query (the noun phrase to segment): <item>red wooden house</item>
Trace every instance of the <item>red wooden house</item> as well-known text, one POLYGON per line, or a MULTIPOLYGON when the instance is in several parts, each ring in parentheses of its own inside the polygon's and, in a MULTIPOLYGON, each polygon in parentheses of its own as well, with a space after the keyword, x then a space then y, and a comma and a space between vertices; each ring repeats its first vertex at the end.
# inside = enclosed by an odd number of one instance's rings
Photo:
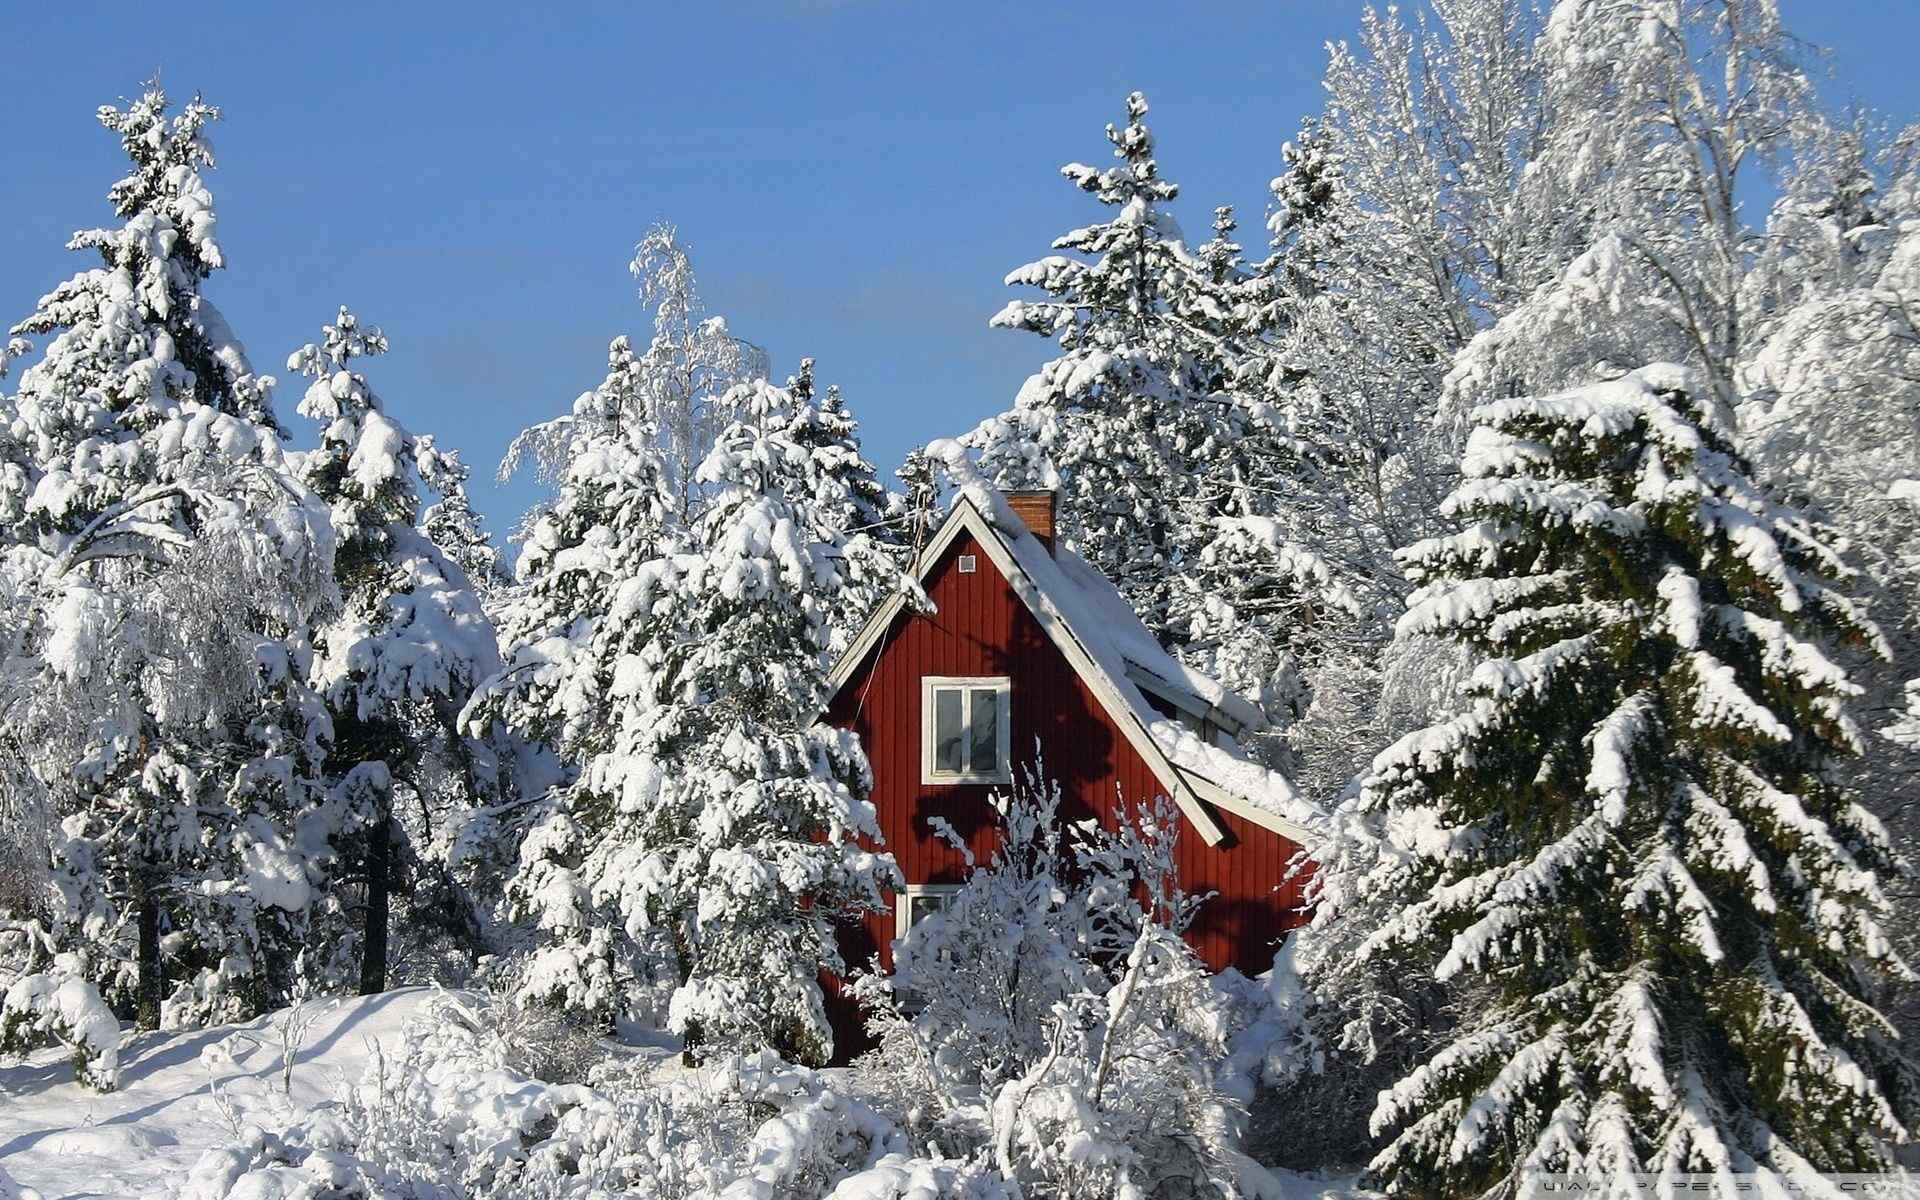
MULTIPOLYGON (((891 914, 870 916, 844 939, 850 967, 874 957, 890 968, 892 940, 953 892, 968 870, 963 854, 933 833, 929 818, 944 817, 983 864, 993 852, 994 814, 987 799, 1041 752, 1046 775, 1060 784, 1064 818, 1113 821, 1120 799, 1172 798, 1186 818, 1177 850, 1184 889, 1213 895, 1188 937, 1209 966, 1255 974, 1270 968, 1277 943, 1299 920, 1301 881, 1285 879, 1312 812, 1285 780, 1245 758, 1234 738, 1262 723, 1259 711, 1208 678, 1183 667, 1156 643, 1112 585, 1075 553, 1054 545, 1052 492, 961 496, 918 560, 917 575, 935 610, 920 614, 899 595, 879 609, 832 672, 827 721, 859 733, 871 763, 879 825, 907 883, 891 914)), ((856 1052, 865 1044, 857 1013, 829 987, 839 1057, 856 1052)))

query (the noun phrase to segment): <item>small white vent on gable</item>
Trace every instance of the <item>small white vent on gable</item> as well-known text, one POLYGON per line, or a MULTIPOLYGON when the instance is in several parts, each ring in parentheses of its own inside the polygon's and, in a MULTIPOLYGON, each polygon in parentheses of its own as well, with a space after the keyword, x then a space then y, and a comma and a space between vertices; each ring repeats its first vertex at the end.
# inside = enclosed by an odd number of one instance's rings
POLYGON ((977 558, 974 554, 958 556, 958 573, 968 574, 975 573, 977 566, 977 558))

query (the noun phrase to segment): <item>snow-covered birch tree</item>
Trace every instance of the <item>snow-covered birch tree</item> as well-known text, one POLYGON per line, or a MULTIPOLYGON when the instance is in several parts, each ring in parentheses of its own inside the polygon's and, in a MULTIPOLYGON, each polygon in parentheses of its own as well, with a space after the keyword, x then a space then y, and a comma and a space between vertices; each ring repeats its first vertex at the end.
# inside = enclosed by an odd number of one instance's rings
POLYGON ((638 283, 640 302, 654 310, 654 334, 640 359, 643 383, 638 397, 656 423, 661 452, 681 517, 689 519, 697 508, 697 471, 720 434, 737 415, 725 406, 734 384, 767 375, 768 361, 764 350, 732 334, 724 317, 706 313, 687 249, 672 224, 656 224, 638 245, 629 269, 638 283))
POLYGON ((1775 0, 1560 0, 1549 14, 1537 44, 1547 120, 1528 179, 1553 181, 1549 196, 1576 199, 1582 219, 1571 254, 1536 264, 1533 294, 1507 307, 1454 364, 1447 403, 1467 406, 1486 395, 1548 391, 1585 382, 1599 373, 1665 360, 1697 367, 1722 405, 1740 400, 1739 367, 1769 323, 1765 305, 1750 302, 1766 240, 1742 208, 1744 193, 1789 185, 1797 155, 1817 154, 1834 133, 1819 108, 1798 41, 1785 29, 1775 0))
MULTIPOLYGON (((1775 486, 1844 532, 1861 573, 1861 592, 1894 651, 1891 661, 1858 663, 1854 677, 1867 689, 1862 712, 1894 712, 1906 705, 1920 667, 1920 380, 1920 240, 1916 240, 1920 177, 1914 158, 1917 131, 1907 130, 1879 150, 1857 129, 1835 129, 1829 138, 1803 149, 1792 185, 1776 203, 1766 229, 1766 249, 1747 283, 1748 304, 1764 321, 1764 336, 1743 364, 1742 428, 1752 452, 1775 486)), ((1920 817, 1920 742, 1894 738, 1850 766, 1868 805, 1888 821, 1897 840, 1914 837, 1920 817)), ((1920 948, 1920 890, 1909 881, 1894 888, 1896 941, 1910 956, 1920 948)), ((1909 988, 1895 1010, 1905 1032, 1920 1028, 1920 996, 1909 988)))

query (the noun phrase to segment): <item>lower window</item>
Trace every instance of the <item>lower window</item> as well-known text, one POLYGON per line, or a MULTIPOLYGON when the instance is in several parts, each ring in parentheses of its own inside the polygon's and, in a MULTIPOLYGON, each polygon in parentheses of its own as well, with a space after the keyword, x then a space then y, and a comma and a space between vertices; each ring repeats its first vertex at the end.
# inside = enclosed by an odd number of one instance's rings
POLYGON ((896 925, 896 937, 905 937, 912 927, 929 916, 946 909, 960 889, 958 884, 909 884, 895 897, 896 925))

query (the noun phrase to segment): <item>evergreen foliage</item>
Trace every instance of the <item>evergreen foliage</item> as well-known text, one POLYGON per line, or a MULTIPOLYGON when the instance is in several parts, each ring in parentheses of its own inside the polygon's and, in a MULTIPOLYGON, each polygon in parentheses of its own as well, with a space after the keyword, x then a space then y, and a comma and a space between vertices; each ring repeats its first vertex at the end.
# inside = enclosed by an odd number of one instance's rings
POLYGON ((724 433, 697 476, 714 494, 680 553, 654 559, 616 582, 607 616, 591 629, 589 653, 607 687, 605 731, 575 744, 585 767, 527 836, 515 888, 537 914, 549 941, 529 988, 574 1006, 610 1011, 620 1003, 615 963, 652 945, 669 956, 675 976, 668 1021, 701 1051, 769 1047, 821 1061, 832 1047, 817 977, 820 969, 842 970, 832 928, 841 912, 884 907, 879 891, 896 880, 891 859, 859 848, 853 837, 878 838, 864 756, 852 735, 815 724, 823 703, 828 622, 843 589, 847 540, 812 511, 824 465, 789 431, 818 427, 810 399, 763 383, 742 386, 728 403, 745 417, 724 433))
POLYGON ((1170 581, 1195 541, 1194 515, 1201 465, 1213 451, 1227 401, 1214 393, 1220 371, 1194 355, 1175 327, 1174 305, 1208 282, 1207 265, 1189 254, 1173 219, 1161 206, 1179 194, 1177 186, 1161 178, 1146 117, 1147 99, 1136 91, 1126 100, 1127 125, 1106 129, 1118 163, 1104 169, 1075 162, 1061 169, 1069 181, 1114 211, 1107 221, 1065 234, 1052 244, 1083 257, 1049 256, 1010 273, 1005 282, 1043 290, 1047 299, 1010 301, 992 320, 994 326, 1024 330, 1057 340, 1063 353, 1025 382, 1011 412, 983 424, 971 438, 988 479, 1003 487, 1059 487, 1058 533, 1117 585, 1152 631, 1163 635, 1169 627, 1170 581))
POLYGON ((1834 779, 1833 763, 1863 749, 1847 707, 1858 689, 1824 649, 1834 641, 1884 649, 1879 633, 1831 583, 1850 574, 1824 531, 1756 486, 1732 443, 1732 421, 1700 379, 1658 364, 1580 391, 1482 404, 1448 511, 1462 532, 1417 543, 1401 556, 1417 590, 1399 633, 1447 636, 1479 655, 1461 715, 1410 735, 1380 755, 1349 808, 1377 840, 1351 839, 1322 865, 1316 925, 1332 924, 1350 904, 1385 910, 1359 950, 1362 960, 1486 990, 1439 1050, 1379 1097, 1373 1126, 1387 1141, 1371 1169, 1396 1194, 1478 1194, 1530 1171, 1761 1173, 1806 1184, 1813 1171, 1877 1171, 1913 1113, 1915 1079, 1890 1028, 1865 999, 1873 978, 1909 974, 1886 937, 1881 878, 1898 867, 1883 827, 1834 779))
MULTIPOLYGON (((318 773, 332 730, 305 678, 311 620, 332 603, 333 536, 324 510, 293 476, 279 446, 268 390, 201 285, 225 263, 202 170, 214 161, 205 130, 219 112, 195 99, 176 114, 156 86, 123 109, 101 108, 99 118, 127 152, 130 170, 108 193, 120 225, 76 233, 69 247, 97 253, 102 262, 59 285, 12 331, 11 358, 30 355, 30 338, 52 335, 11 396, 0 396, 0 498, 5 642, 4 717, 9 807, 24 812, 48 871, 23 899, 27 930, 17 995, 63 1005, 90 987, 143 1028, 251 1016, 291 989, 326 848, 310 827, 322 798, 318 773)), ((98 1025, 70 1004, 54 1025, 74 1029, 98 1025)))
POLYGON ((353 361, 387 351, 387 339, 343 307, 320 341, 293 353, 288 366, 313 380, 298 411, 321 426, 319 447, 300 458, 301 475, 328 506, 336 537, 335 576, 342 603, 319 635, 312 682, 329 705, 334 736, 326 764, 335 851, 335 922, 347 925, 328 941, 335 960, 321 977, 341 978, 356 951, 359 990, 368 995, 388 987, 394 896, 405 904, 403 927, 415 938, 448 933, 471 955, 475 919, 443 873, 433 843, 444 847, 466 812, 498 798, 502 783, 493 748, 467 740, 457 729, 457 717, 477 683, 496 674, 500 666, 494 630, 468 577, 421 530, 422 446, 385 408, 353 361))

